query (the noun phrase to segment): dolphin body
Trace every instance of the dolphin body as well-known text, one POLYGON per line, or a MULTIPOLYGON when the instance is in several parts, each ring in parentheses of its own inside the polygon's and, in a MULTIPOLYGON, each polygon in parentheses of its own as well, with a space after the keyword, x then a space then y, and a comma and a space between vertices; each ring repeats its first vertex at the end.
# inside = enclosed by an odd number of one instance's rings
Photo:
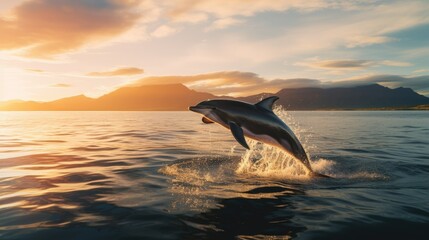
POLYGON ((201 102, 195 106, 189 107, 189 110, 199 113, 203 115, 202 121, 207 124, 212 123, 217 123, 231 130, 232 134, 239 144, 249 150, 249 147, 244 136, 282 149, 297 158, 310 173, 314 176, 328 177, 327 176, 313 172, 307 155, 303 147, 291 129, 273 112, 272 108, 275 101, 279 99, 277 96, 272 96, 262 100, 254 105, 246 102, 231 100, 209 100, 201 102))

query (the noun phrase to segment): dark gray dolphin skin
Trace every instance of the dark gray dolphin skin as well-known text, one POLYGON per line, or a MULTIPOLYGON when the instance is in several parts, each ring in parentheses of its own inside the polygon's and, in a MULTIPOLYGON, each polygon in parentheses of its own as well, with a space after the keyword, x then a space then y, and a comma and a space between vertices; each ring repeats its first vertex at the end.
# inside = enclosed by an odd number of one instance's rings
POLYGON ((204 123, 217 123, 231 130, 234 137, 243 147, 250 149, 244 137, 245 136, 258 141, 274 146, 278 147, 289 153, 302 162, 303 166, 308 169, 313 176, 327 177, 327 176, 313 172, 307 155, 303 147, 293 132, 279 117, 275 115, 272 109, 274 102, 279 99, 277 96, 271 96, 255 104, 251 104, 246 102, 231 100, 209 100, 201 102, 195 106, 189 107, 189 110, 202 114, 204 123))

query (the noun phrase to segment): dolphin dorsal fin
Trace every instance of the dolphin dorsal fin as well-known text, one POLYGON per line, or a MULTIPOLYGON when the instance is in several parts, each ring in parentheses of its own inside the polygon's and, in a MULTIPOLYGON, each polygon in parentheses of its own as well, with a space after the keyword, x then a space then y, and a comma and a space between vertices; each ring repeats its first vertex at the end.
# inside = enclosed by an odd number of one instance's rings
POLYGON ((239 143, 244 147, 247 149, 250 149, 245 139, 244 134, 242 129, 239 125, 234 122, 230 121, 232 122, 229 122, 229 126, 232 133, 234 137, 237 141, 239 143))
POLYGON ((275 101, 279 99, 279 97, 275 96, 270 96, 272 97, 267 97, 254 105, 260 107, 269 111, 272 111, 272 108, 275 101))

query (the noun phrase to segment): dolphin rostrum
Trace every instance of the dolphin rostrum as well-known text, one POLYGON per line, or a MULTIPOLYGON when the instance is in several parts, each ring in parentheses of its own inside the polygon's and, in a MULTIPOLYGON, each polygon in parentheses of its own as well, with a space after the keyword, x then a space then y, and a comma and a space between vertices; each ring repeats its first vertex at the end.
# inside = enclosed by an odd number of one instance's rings
POLYGON ((199 113, 203 115, 202 121, 205 123, 217 123, 231 130, 233 136, 244 148, 249 148, 244 136, 282 149, 297 158, 312 175, 319 176, 326 176, 313 172, 306 153, 303 147, 293 132, 279 117, 275 115, 272 109, 274 102, 279 99, 277 96, 272 96, 262 100, 254 105, 246 102, 231 100, 209 100, 201 102, 195 106, 189 107, 189 110, 199 113))

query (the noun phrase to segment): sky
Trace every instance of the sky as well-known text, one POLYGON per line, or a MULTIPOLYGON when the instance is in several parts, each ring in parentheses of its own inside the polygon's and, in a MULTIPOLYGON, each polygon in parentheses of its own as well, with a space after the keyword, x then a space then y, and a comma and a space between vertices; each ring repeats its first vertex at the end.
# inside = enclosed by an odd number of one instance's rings
POLYGON ((81 94, 91 97, 98 97, 120 87, 132 85, 182 83, 193 89, 223 95, 239 96, 262 92, 273 92, 286 87, 337 87, 376 83, 391 87, 410 87, 421 94, 429 96, 429 10, 429 1, 361 0, 137 0, 0 0, 0 101, 15 99, 45 101, 81 94))

